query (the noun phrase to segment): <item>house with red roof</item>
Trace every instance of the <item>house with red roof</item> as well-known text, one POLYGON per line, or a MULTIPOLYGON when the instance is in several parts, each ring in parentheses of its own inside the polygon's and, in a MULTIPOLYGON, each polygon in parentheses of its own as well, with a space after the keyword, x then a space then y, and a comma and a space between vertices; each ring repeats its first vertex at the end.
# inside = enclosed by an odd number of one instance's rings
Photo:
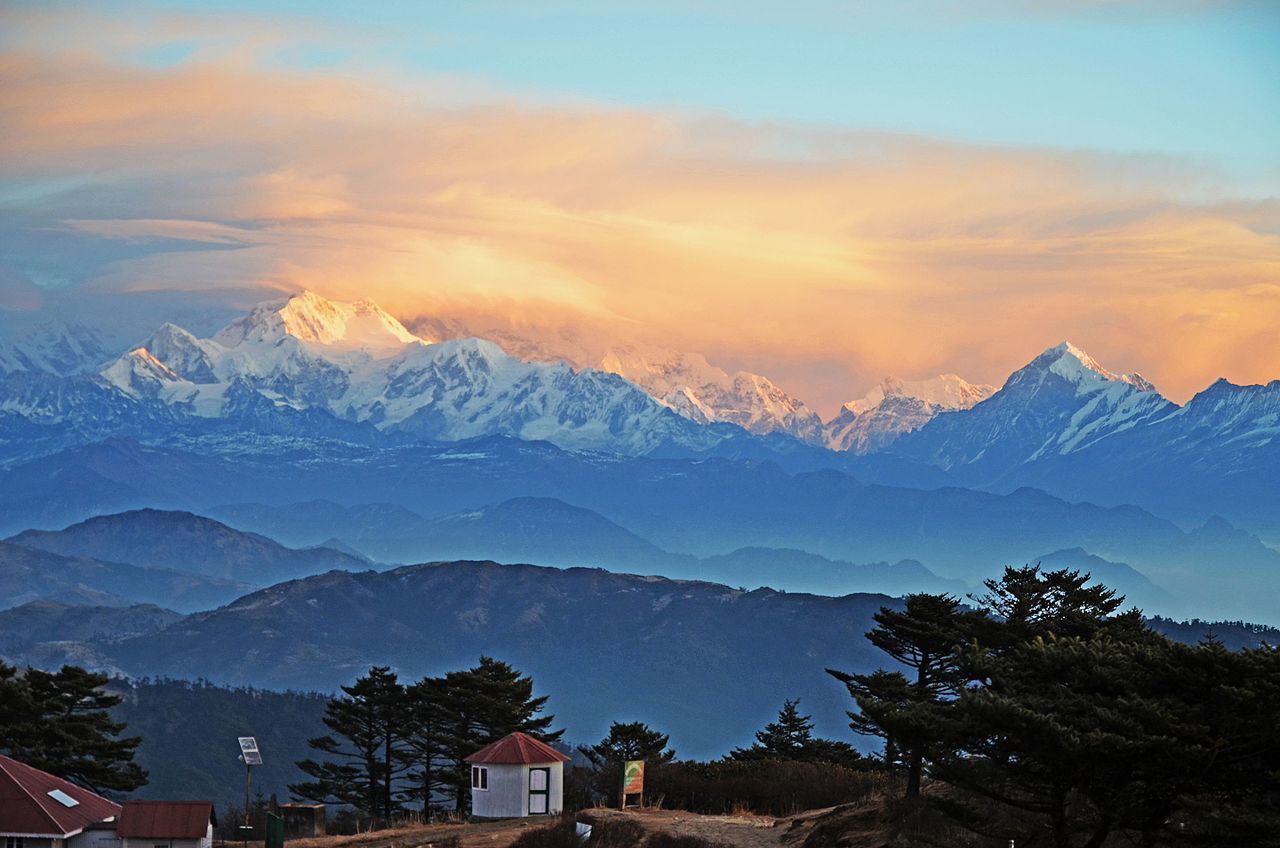
POLYGON ((63 779, 6 756, 0 755, 0 841, 0 848, 211 848, 215 820, 211 801, 125 801, 123 806, 63 779))
POLYGON ((508 818, 557 814, 563 809, 563 766, 571 758, 529 735, 517 731, 494 742, 466 758, 471 767, 472 815, 481 818, 508 818))
POLYGON ((114 848, 118 845, 115 829, 121 810, 120 805, 58 777, 0 754, 0 835, 4 848, 114 848))
POLYGON ((121 848, 211 848, 216 822, 211 801, 173 801, 132 800, 124 802, 116 832, 122 841, 121 848))

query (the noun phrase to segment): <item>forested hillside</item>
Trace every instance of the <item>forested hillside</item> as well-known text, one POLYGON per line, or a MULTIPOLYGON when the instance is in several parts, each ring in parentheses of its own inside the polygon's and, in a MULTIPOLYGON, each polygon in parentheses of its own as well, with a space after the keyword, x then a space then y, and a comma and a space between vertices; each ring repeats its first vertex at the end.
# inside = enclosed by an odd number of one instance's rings
POLYGON ((244 766, 239 759, 238 736, 256 736, 265 763, 253 770, 253 792, 267 797, 276 792, 282 801, 288 799, 288 784, 302 778, 294 763, 310 755, 306 741, 325 732, 321 719, 329 696, 315 693, 266 691, 252 688, 222 688, 203 681, 153 680, 145 679, 133 684, 113 683, 111 689, 125 698, 111 713, 116 720, 128 723, 128 735, 142 736, 136 759, 148 772, 148 784, 133 794, 136 798, 213 799, 219 810, 244 806, 244 766))

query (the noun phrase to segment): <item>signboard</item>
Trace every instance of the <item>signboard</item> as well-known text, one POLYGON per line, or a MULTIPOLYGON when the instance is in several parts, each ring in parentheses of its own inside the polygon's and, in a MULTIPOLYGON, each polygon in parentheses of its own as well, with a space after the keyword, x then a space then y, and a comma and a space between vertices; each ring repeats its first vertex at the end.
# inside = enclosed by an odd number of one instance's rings
POLYGON ((644 790, 644 760, 639 760, 625 761, 624 768, 623 795, 642 794, 644 790))
POLYGON ((242 758, 246 765, 263 765, 262 757, 254 737, 238 737, 239 744, 242 752, 242 758))

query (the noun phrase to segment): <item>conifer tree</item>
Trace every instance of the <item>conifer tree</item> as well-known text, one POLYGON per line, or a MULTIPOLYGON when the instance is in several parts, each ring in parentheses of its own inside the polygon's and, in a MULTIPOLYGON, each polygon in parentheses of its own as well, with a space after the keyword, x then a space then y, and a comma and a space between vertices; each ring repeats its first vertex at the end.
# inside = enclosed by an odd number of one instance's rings
POLYGON ((322 761, 300 760, 297 767, 315 780, 290 786, 290 791, 299 797, 325 803, 349 804, 374 820, 388 822, 398 810, 396 784, 407 768, 403 724, 407 706, 405 690, 388 666, 374 667, 351 686, 342 686, 343 696, 330 700, 323 721, 333 734, 308 740, 308 745, 331 758, 322 761))
POLYGON ((947 595, 908 594, 903 611, 883 608, 874 616, 877 626, 866 635, 869 640, 910 672, 906 674, 881 670, 868 674, 850 674, 827 668, 828 673, 845 684, 858 705, 858 711, 849 713, 854 732, 880 736, 886 740, 886 762, 901 754, 907 766, 906 798, 919 797, 924 766, 933 753, 945 747, 944 711, 965 681, 959 662, 959 650, 980 623, 981 615, 960 610, 958 599, 947 595))
POLYGON ((780 760, 802 762, 824 762, 853 767, 861 766, 862 757, 850 744, 840 741, 813 737, 814 724, 810 716, 799 714, 799 699, 785 700, 776 720, 755 733, 756 741, 748 748, 737 748, 730 752, 729 758, 735 760, 780 760))
POLYGON ((669 747, 669 736, 651 728, 643 722, 620 723, 612 722, 608 735, 594 746, 579 746, 579 751, 598 767, 623 763, 630 760, 644 760, 651 765, 672 762, 677 753, 669 747))
POLYGON ((413 770, 408 775, 409 788, 405 797, 420 802, 424 811, 429 817, 434 797, 438 794, 452 789, 452 777, 443 765, 447 752, 445 745, 446 717, 443 709, 448 697, 444 689, 445 679, 426 677, 406 688, 407 708, 405 718, 405 758, 413 770))
POLYGON ((524 732, 549 743, 559 740, 564 730, 549 730, 555 716, 542 715, 548 696, 533 696, 533 678, 521 674, 509 664, 483 655, 478 665, 470 669, 446 673, 440 685, 440 749, 446 772, 441 782, 451 786, 456 810, 464 810, 470 793, 470 771, 465 761, 466 757, 488 744, 513 732, 524 732))
POLYGON ((119 737, 126 729, 125 724, 113 721, 108 710, 122 702, 122 697, 101 690, 109 681, 106 676, 67 664, 55 673, 29 667, 20 677, 15 667, 0 663, 0 750, 17 759, 99 793, 112 790, 128 792, 147 784, 147 772, 132 761, 141 737, 119 737))

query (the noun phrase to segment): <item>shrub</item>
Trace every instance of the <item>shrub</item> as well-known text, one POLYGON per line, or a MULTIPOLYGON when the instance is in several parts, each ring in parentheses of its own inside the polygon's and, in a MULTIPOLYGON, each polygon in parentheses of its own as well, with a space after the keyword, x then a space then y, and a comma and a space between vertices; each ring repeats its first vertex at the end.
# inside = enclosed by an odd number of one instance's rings
POLYGON ((745 808, 757 813, 779 816, 791 815, 806 810, 834 806, 864 799, 886 786, 887 778, 883 773, 858 770, 834 764, 771 760, 732 761, 724 760, 708 763, 675 763, 653 767, 646 776, 646 795, 666 806, 706 814, 728 814, 745 808))
POLYGON ((713 842, 700 837, 688 835, 674 835, 662 833, 655 833, 649 837, 648 841, 644 844, 646 848, 731 848, 723 843, 713 842))
POLYGON ((512 844, 512 848, 582 848, 582 843, 576 832, 576 822, 572 816, 563 816, 558 820, 550 825, 527 831, 521 834, 512 844))
POLYGON ((592 835, 589 845, 593 848, 635 848, 641 844, 644 838, 644 830, 637 822, 624 819, 613 819, 592 823, 592 835))
MULTIPOLYGON (((583 821, 592 824, 592 837, 588 844, 592 848, 636 848, 644 842, 644 831, 638 823, 624 819, 608 819, 598 820, 583 816, 583 821)), ((553 824, 523 833, 513 844, 511 848, 582 848, 583 844, 576 835, 576 816, 564 815, 553 824)))

